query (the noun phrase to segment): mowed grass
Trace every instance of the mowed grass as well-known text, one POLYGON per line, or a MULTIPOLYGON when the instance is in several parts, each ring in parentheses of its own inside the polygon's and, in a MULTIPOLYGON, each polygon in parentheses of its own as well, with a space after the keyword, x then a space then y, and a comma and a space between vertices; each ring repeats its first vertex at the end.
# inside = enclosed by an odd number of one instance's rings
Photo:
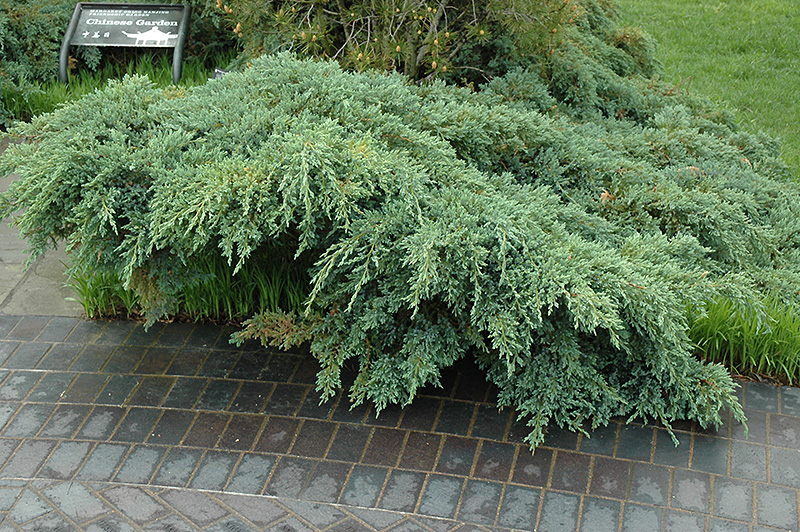
POLYGON ((616 0, 623 21, 628 25, 641 27, 655 38, 658 44, 657 56, 665 66, 665 78, 732 110, 743 129, 750 131, 763 131, 780 141, 784 161, 791 166, 796 176, 800 179, 800 2, 792 0, 616 0))

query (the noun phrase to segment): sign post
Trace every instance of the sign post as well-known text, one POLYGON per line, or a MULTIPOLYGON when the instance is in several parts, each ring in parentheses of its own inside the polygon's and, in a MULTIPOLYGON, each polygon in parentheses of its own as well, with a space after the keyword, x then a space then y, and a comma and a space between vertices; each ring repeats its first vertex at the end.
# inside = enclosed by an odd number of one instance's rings
POLYGON ((188 27, 191 7, 183 4, 145 4, 78 2, 61 46, 59 66, 59 76, 62 82, 68 83, 68 71, 69 49, 70 45, 83 46, 113 46, 173 48, 173 80, 177 85, 182 75, 182 53, 188 27))

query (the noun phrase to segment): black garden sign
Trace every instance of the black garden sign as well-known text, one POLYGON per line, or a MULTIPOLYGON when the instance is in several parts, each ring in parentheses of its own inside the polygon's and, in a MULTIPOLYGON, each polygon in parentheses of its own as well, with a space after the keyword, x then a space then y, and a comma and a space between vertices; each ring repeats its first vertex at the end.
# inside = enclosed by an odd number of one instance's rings
POLYGON ((177 4, 145 4, 78 2, 62 43, 59 65, 59 75, 61 80, 66 83, 68 79, 67 72, 70 46, 112 46, 173 48, 173 81, 178 84, 182 71, 182 52, 188 28, 191 9, 189 5, 177 4))

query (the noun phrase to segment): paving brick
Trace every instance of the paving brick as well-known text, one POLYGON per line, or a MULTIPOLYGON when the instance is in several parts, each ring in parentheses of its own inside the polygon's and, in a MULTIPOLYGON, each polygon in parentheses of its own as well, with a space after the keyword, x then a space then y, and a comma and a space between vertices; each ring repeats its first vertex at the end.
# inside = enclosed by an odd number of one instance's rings
POLYGON ((284 384, 279 382, 275 387, 268 401, 265 405, 263 411, 268 414, 275 415, 294 415, 299 409, 308 391, 308 387, 304 385, 284 384))
POLYGON ((272 392, 273 384, 258 382, 244 382, 241 387, 230 406, 230 410, 235 412, 250 413, 257 413, 261 412, 268 398, 272 392))
POLYGON ((516 465, 512 474, 512 482, 533 486, 547 487, 554 453, 550 449, 538 448, 533 455, 525 448, 521 448, 519 451, 516 465))
POLYGON ((90 481, 108 481, 112 479, 118 467, 129 450, 129 445, 117 444, 100 443, 91 451, 82 468, 75 476, 76 479, 90 481))
POLYGON ((5 361, 3 367, 7 369, 34 369, 44 357, 46 353, 52 346, 48 343, 32 342, 30 343, 22 343, 5 361))
POLYGON ((239 457, 238 453, 219 451, 209 451, 203 457, 190 483, 189 487, 195 489, 219 491, 225 487, 236 463, 239 457))
POLYGON ((94 493, 81 484, 76 482, 64 482, 44 490, 43 494, 56 506, 73 521, 79 524, 83 524, 109 512, 110 508, 94 493))
POLYGON ((106 361, 110 358, 113 347, 104 345, 86 345, 70 367, 70 370, 82 372, 97 372, 105 365, 106 361))
POLYGON ((639 463, 635 463, 633 469, 630 497, 634 501, 663 506, 667 504, 667 500, 669 488, 669 468, 639 463))
POLYGON ((752 482, 722 477, 715 478, 714 493, 714 498, 712 510, 713 515, 721 517, 750 522, 753 518, 753 486, 752 482))
POLYGON ((595 495, 620 499, 626 499, 632 474, 632 463, 628 461, 603 457, 596 457, 593 469, 589 492, 595 495))
POLYGON ((160 485, 179 487, 187 485, 191 476, 198 464, 202 455, 202 451, 198 449, 190 449, 174 447, 169 450, 158 469, 153 479, 153 483, 160 485))
POLYGON ((229 423, 218 443, 218 447, 230 450, 247 450, 251 448, 264 422, 264 417, 256 415, 237 414, 233 414, 229 423))
POLYGON ((22 345, 21 342, 13 341, 0 341, 0 365, 4 365, 5 362, 20 345, 22 345))
POLYGON ((319 394, 310 388, 296 415, 303 418, 322 419, 329 419, 331 416, 335 405, 335 401, 330 399, 321 404, 319 394))
POLYGON ((750 527, 748 523, 727 520, 715 518, 712 517, 709 521, 709 525, 708 532, 750 532, 750 527))
POLYGON ((199 529, 187 520, 176 515, 167 515, 167 516, 142 527, 145 532, 195 532, 199 529))
POLYGON ((667 431, 660 429, 656 431, 656 447, 653 456, 653 462, 657 464, 672 466, 683 468, 688 468, 691 455, 691 434, 680 432, 672 432, 678 441, 677 445, 667 431))
POLYGON ((42 516, 52 511, 52 507, 31 490, 24 490, 20 496, 18 501, 11 510, 8 515, 11 520, 17 523, 24 523, 42 516))
POLYGON ((746 428, 743 424, 734 425, 731 430, 731 436, 733 439, 747 441, 751 443, 761 443, 763 444, 767 442, 767 418, 771 415, 766 412, 754 410, 746 410, 747 422, 746 428))
POLYGON ((672 510, 667 510, 665 515, 666 521, 665 529, 668 531, 693 532, 705 532, 705 519, 704 515, 693 513, 683 512, 672 510))
POLYGON ((406 443, 404 447, 399 465, 401 468, 428 471, 433 470, 443 436, 428 433, 418 432, 411 432, 408 436, 406 443))
POLYGON ((309 474, 306 484, 300 494, 300 498, 309 501, 331 503, 337 502, 344 487, 351 465, 347 463, 322 461, 317 463, 313 469, 309 474))
POLYGON ((766 447, 762 445, 757 445, 736 441, 731 442, 731 461, 730 474, 734 477, 765 481, 767 480, 767 460, 766 447))
POLYGON ((139 324, 133 321, 115 320, 107 323, 105 328, 103 328, 95 343, 106 345, 111 345, 115 346, 125 342, 132 332, 139 324))
POLYGON ((475 480, 469 480, 467 483, 457 517, 461 520, 471 523, 475 523, 487 525, 493 525, 497 517, 500 504, 500 499, 502 491, 502 484, 496 482, 492 482, 475 480))
POLYGON ((424 473, 398 470, 392 470, 383 493, 378 504, 379 507, 388 510, 407 512, 411 512, 415 509, 426 477, 424 473))
POLYGON ((205 527, 218 520, 229 515, 226 510, 206 495, 202 493, 184 490, 169 490, 159 497, 162 499, 184 516, 200 527, 205 527))
POLYGON ((797 494, 796 490, 775 486, 759 484, 757 488, 757 520, 758 524, 791 530, 796 529, 798 524, 797 501, 797 494))
POLYGON ((554 489, 578 493, 585 493, 587 489, 589 476, 591 456, 563 451, 559 451, 556 456, 556 460, 551 481, 551 487, 554 489))
POLYGON ((338 399, 330 417, 334 421, 350 423, 362 423, 366 417, 368 412, 368 406, 362 404, 355 407, 352 406, 348 398, 340 393, 338 399))
POLYGON ((515 486, 507 486, 506 490, 503 496, 503 500, 499 510, 497 524, 498 526, 527 531, 534 531, 542 492, 538 489, 515 486))
POLYGON ((710 507, 711 477, 706 473, 697 472, 681 469, 675 469, 673 479, 673 486, 671 504, 672 507, 690 511, 694 511, 708 513, 710 507))
POLYGON ((153 429, 147 441, 149 443, 172 445, 178 445, 187 433, 190 426, 194 418, 194 413, 190 411, 168 410, 163 410, 160 418, 153 429))
POLYGON ((722 475, 727 475, 730 440, 720 438, 705 436, 699 434, 695 434, 694 438, 691 469, 722 475))
POLYGON ((448 519, 453 519, 455 516, 464 481, 460 478, 444 475, 432 474, 428 477, 419 506, 419 513, 431 516, 448 519))
POLYGON ((54 411, 50 419, 42 429, 39 434, 40 437, 57 438, 69 438, 76 432, 78 428, 85 420, 91 410, 90 405, 59 405, 54 411))
POLYGON ((84 346, 78 344, 67 344, 57 343, 52 346, 39 363, 37 369, 42 370, 48 370, 55 371, 68 369, 84 346))
POLYGON ((9 340, 30 341, 35 340, 41 333, 49 322, 51 318, 42 316, 24 316, 19 320, 6 336, 9 340))
POLYGON ((125 413, 124 409, 119 407, 105 406, 99 406, 93 408, 86 421, 79 431, 77 437, 81 439, 104 440, 110 438, 120 420, 121 420, 125 413))
POLYGON ((0 386, 0 401, 12 401, 24 399, 37 383, 41 377, 41 373, 24 371, 13 371, 0 386))
POLYGON ((140 378, 135 375, 113 375, 108 380, 98 396, 94 401, 95 404, 108 405, 115 405, 119 406, 123 405, 128 398, 139 383, 140 378))
POLYGON ((131 408, 122 419, 112 438, 115 441, 129 442, 133 443, 146 441, 151 434, 160 414, 159 410, 146 408, 131 408))
POLYGON ((403 444, 406 437, 406 432, 402 430, 379 427, 373 429, 372 436, 362 459, 362 463, 376 465, 393 466, 396 464, 403 449, 403 444))
POLYGON ((225 411, 237 392, 240 384, 239 382, 220 379, 211 379, 208 383, 197 403, 196 408, 203 410, 225 411))
POLYGON ((170 408, 191 409, 196 403, 206 384, 206 379, 190 378, 178 378, 162 404, 162 408, 170 408))
POLYGON ((125 459, 114 479, 118 482, 137 484, 145 484, 149 482, 165 453, 166 449, 162 447, 137 445, 125 459))
POLYGON ((764 383, 754 382, 747 382, 743 384, 744 392, 744 407, 748 410, 759 410, 776 413, 779 411, 779 388, 775 386, 764 383))
POLYGON ((194 323, 173 323, 164 328, 158 338, 157 343, 159 347, 182 347, 198 325, 194 323))
POLYGON ((205 529, 209 532, 259 532, 258 530, 253 528, 241 520, 235 517, 229 517, 205 529))
POLYGON ((620 458, 649 462, 651 458, 651 454, 654 436, 654 430, 652 427, 633 425, 629 425, 620 427, 617 447, 616 456, 620 458))
POLYGON ((236 466, 226 491, 235 493, 258 494, 262 492, 275 464, 275 458, 267 455, 253 454, 244 454, 241 460, 236 466))
POLYGON ((112 352, 102 369, 103 372, 110 373, 125 374, 132 373, 141 360, 147 348, 136 346, 117 346, 112 352))
POLYGON ((770 480, 774 483, 796 488, 800 488, 800 451, 785 449, 772 448, 770 455, 770 468, 771 476, 770 480))
POLYGON ((370 435, 370 428, 365 426, 342 424, 338 428, 327 454, 327 458, 331 460, 338 460, 350 462, 359 462, 365 450, 368 439, 370 435))
POLYGON ((282 497, 298 498, 307 479, 316 464, 316 461, 307 459, 282 457, 275 467, 273 474, 265 490, 265 494, 282 497))
POLYGON ((0 315, 0 338, 5 338, 17 325, 21 321, 22 317, 18 316, 0 315))
POLYGON ((171 510, 155 499, 142 488, 123 486, 115 486, 103 492, 103 496, 123 512, 125 516, 137 523, 142 524, 150 522, 156 519, 171 514, 171 510))
POLYGON ((82 373, 77 376, 68 390, 61 396, 61 402, 74 403, 89 403, 93 402, 105 385, 108 378, 108 375, 89 373, 82 373))
POLYGON ((138 387, 128 401, 128 405, 158 407, 166 396, 175 382, 175 378, 163 377, 144 377, 141 381, 138 387))
POLYGON ((436 467, 436 471, 449 474, 465 476, 469 475, 476 457, 477 445, 477 440, 453 436, 449 436, 445 438, 436 467))
POLYGON ((472 420, 476 407, 475 403, 449 400, 444 400, 441 409, 435 430, 441 433, 451 434, 465 436, 469 434, 472 420))
POLYGON ((198 413, 194 422, 184 439, 183 445, 210 448, 215 447, 220 436, 223 432, 231 416, 229 414, 201 412, 198 413))
POLYGON ((380 426, 390 428, 397 428, 404 413, 404 408, 396 404, 389 404, 379 412, 378 412, 374 405, 371 406, 364 422, 365 425, 380 426))
POLYGON ((69 386, 75 376, 73 373, 49 372, 43 376, 39 382, 28 395, 27 400, 33 402, 46 402, 53 403, 57 402, 61 395, 69 386))
POLYGON ((37 338, 40 342, 62 342, 67 338, 74 328, 80 321, 79 319, 70 317, 52 317, 37 338))
MULTIPOLYGON (((481 448, 475 467, 474 476, 481 479, 501 481, 508 481, 513 466, 516 453, 518 446, 508 443, 504 443, 489 441, 484 441, 481 448)), ((521 452, 528 452, 527 449, 521 452)))
POLYGON ((11 438, 30 438, 37 434, 55 409, 52 404, 24 404, 3 431, 3 436, 11 438))
POLYGON ((631 503, 627 503, 624 508, 622 520, 622 532, 633 532, 654 531, 661 530, 661 526, 663 521, 663 509, 631 503))
POLYGON ((305 420, 301 426, 291 450, 291 454, 299 456, 318 458, 325 456, 337 424, 329 422, 312 420, 305 420))
POLYGON ((401 428, 421 431, 432 431, 442 405, 442 400, 435 398, 418 396, 414 400, 411 405, 406 407, 400 425, 401 428))
POLYGON ((507 433, 513 414, 509 409, 499 410, 497 406, 492 404, 482 404, 477 406, 473 426, 470 435, 473 437, 483 438, 493 440, 502 441, 507 433))
POLYGON ((768 442, 774 446, 785 447, 793 449, 800 449, 800 418, 792 416, 786 416, 774 414, 770 415, 769 436, 768 442))
POLYGON ((193 376, 197 374, 199 368, 203 366, 204 362, 209 355, 214 353, 207 349, 199 348, 197 346, 180 349, 171 360, 170 365, 166 370, 164 374, 178 376, 193 376))
POLYGON ((621 503, 616 501, 592 497, 585 497, 581 523, 580 532, 618 532, 620 524, 621 503))
MULTIPOLYGON (((613 455, 616 441, 617 432, 619 427, 617 423, 613 422, 606 426, 600 427, 589 433, 589 437, 582 437, 580 451, 584 453, 597 454, 611 456, 613 455)), ((551 430, 548 426, 548 432, 551 430)))
POLYGON ((264 498, 235 496, 231 495, 220 495, 218 498, 225 504, 230 507, 249 522, 261 529, 268 527, 269 525, 286 516, 288 512, 274 501, 264 498))
POLYGON ((24 441, 17 447, 16 451, 3 468, 1 473, 3 478, 19 478, 26 479, 33 478, 55 446, 57 442, 40 440, 41 441, 24 441))
POLYGON ((540 521, 537 530, 545 530, 553 532, 571 532, 577 530, 579 513, 580 497, 576 495, 558 493, 558 492, 547 491, 544 494, 540 521))
POLYGON ((260 436, 253 450, 262 452, 281 453, 287 453, 291 445, 299 423, 298 419, 284 417, 270 416, 267 420, 260 436))
POLYGON ((196 373, 198 376, 222 378, 227 377, 230 372, 235 365, 241 353, 234 351, 225 351, 215 350, 209 355, 196 373))
MULTIPOLYGON (((263 353, 244 352, 240 356, 230 372, 229 377, 233 379, 248 380, 258 380, 264 365, 267 361, 268 357, 263 353)), ((268 376, 266 380, 272 380, 268 376)))
POLYGON ((91 449, 93 444, 89 442, 71 441, 64 441, 59 444, 45 463, 37 475, 40 478, 57 479, 66 480, 71 479, 79 468, 91 449))
POLYGON ((788 416, 800 417, 800 388, 794 387, 784 387, 781 391, 781 413, 788 416))
POLYGON ((149 347, 134 370, 134 373, 150 375, 161 375, 165 374, 167 369, 170 365, 172 360, 176 354, 176 349, 172 348, 168 348, 160 347, 149 347))
POLYGON ((220 328, 216 326, 198 323, 192 330, 186 338, 185 345, 189 347, 198 348, 212 348, 220 337, 220 328))
POLYGON ((341 503, 362 507, 374 507, 376 504, 388 472, 385 468, 356 465, 353 469, 351 473, 341 497, 341 503))

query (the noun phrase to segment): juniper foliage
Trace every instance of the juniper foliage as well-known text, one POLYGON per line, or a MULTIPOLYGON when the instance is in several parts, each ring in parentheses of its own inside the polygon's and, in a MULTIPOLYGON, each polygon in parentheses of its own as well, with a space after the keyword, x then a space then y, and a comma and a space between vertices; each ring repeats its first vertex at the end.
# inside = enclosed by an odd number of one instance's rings
POLYGON ((771 140, 738 131, 726 115, 650 75, 658 66, 647 60, 648 49, 634 32, 619 30, 598 6, 564 30, 570 35, 549 56, 495 78, 478 92, 436 81, 418 86, 399 74, 345 72, 336 62, 301 60, 289 54, 255 59, 250 68, 199 87, 158 89, 145 79, 132 76, 12 131, 29 141, 11 147, 0 160, 0 172, 16 171, 22 176, 3 197, 2 216, 25 209, 16 219, 35 256, 63 238, 77 268, 113 273, 137 293, 151 321, 172 310, 181 291, 202 282, 196 265, 210 256, 224 257, 236 270, 270 260, 308 266, 309 292, 303 312, 254 315, 235 337, 286 347, 306 342, 321 364, 317 387, 325 399, 342 387, 342 368, 351 363, 358 371, 349 391, 352 403, 407 404, 424 385, 438 382, 440 370, 465 356, 473 357, 499 389, 498 404, 513 408, 530 424, 529 444, 540 445, 549 422, 580 431, 606 424, 613 416, 657 420, 694 419, 703 427, 721 422, 721 408, 743 419, 728 372, 693 357, 686 316, 702 313, 706 302, 723 296, 766 320, 758 294, 775 294, 786 303, 797 304, 800 281, 800 197, 771 140))

